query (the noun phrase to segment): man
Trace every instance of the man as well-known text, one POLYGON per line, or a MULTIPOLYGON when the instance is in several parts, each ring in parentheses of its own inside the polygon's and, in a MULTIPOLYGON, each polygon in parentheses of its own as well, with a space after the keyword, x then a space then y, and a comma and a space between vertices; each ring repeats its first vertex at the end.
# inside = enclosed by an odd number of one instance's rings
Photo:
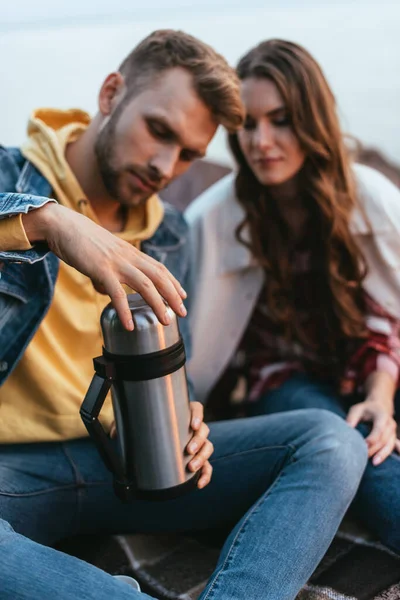
MULTIPOLYGON (((2 191, 20 193, 4 195, 1 203, 0 260, 4 261, 0 283, 0 338, 2 387, 0 391, 0 576, 2 600, 23 600, 41 598, 110 600, 147 597, 92 566, 49 547, 58 540, 74 533, 187 530, 230 524, 234 526, 202 598, 270 600, 294 598, 324 554, 356 490, 367 460, 363 439, 334 415, 310 410, 264 418, 212 424, 210 438, 198 403, 192 402, 191 471, 201 470, 199 490, 182 498, 161 503, 134 502, 123 506, 113 494, 112 480, 79 419, 79 408, 92 376, 92 358, 101 352, 99 317, 107 299, 93 288, 110 293, 127 328, 132 328, 121 283, 139 290, 157 309, 158 317, 166 323, 163 304, 157 290, 183 315, 185 311, 180 305, 183 294, 175 280, 132 250, 132 245, 165 264, 174 277, 186 285, 188 265, 185 222, 171 207, 161 205, 156 193, 204 153, 219 123, 230 129, 239 127, 243 117, 236 78, 224 59, 203 43, 182 32, 158 31, 147 37, 101 85, 97 113, 93 120, 80 111, 37 111, 30 120, 28 141, 20 150, 1 150, 2 191), (56 197, 57 204, 45 198, 56 197)), ((106 425, 111 428, 113 418, 110 404, 102 411, 106 425)), ((182 320, 182 334, 189 349, 186 321, 182 320)))

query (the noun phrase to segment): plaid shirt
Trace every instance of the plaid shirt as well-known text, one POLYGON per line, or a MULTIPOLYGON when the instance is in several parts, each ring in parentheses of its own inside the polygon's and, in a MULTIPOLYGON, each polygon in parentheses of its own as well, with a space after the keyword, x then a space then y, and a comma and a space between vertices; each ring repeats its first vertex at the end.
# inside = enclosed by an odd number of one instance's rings
MULTIPOLYGON (((241 395, 253 402, 269 390, 279 387, 294 374, 300 372, 308 372, 323 380, 332 381, 332 373, 336 367, 334 359, 324 354, 322 347, 317 351, 306 348, 299 342, 287 339, 283 334, 282 327, 274 322, 269 313, 266 304, 266 291, 264 286, 261 292, 248 326, 231 363, 210 396, 230 394, 235 387, 239 378, 242 380, 241 395)), ((365 300, 367 309, 366 324, 369 333, 366 338, 359 340, 349 340, 345 354, 347 358, 339 382, 339 391, 343 396, 363 391, 366 378, 375 370, 389 372, 400 387, 400 322, 389 315, 365 293, 365 300)), ((312 339, 316 339, 315 322, 313 318, 318 309, 313 292, 314 287, 318 285, 318 276, 310 270, 310 255, 308 251, 298 251, 295 256, 295 279, 293 287, 295 291, 295 303, 304 326, 312 339)))

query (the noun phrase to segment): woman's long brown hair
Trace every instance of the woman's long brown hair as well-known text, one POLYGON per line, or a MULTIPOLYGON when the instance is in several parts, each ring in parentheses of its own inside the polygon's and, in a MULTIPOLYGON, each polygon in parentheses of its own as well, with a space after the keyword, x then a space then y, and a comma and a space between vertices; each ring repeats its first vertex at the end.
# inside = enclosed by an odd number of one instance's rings
MULTIPOLYGON (((268 40, 249 51, 239 62, 237 70, 240 79, 254 78, 266 78, 275 84, 283 99, 292 127, 306 158, 299 176, 300 195, 308 210, 309 218, 312 267, 318 274, 318 284, 314 290, 319 310, 315 327, 319 340, 318 347, 338 359, 347 339, 365 337, 364 310, 362 282, 366 272, 365 262, 350 229, 351 216, 358 203, 350 160, 339 125, 334 97, 318 64, 306 50, 297 44, 281 40, 268 40)), ((240 242, 247 245, 267 275, 267 305, 275 320, 283 326, 287 336, 312 345, 294 304, 292 261, 289 232, 267 187, 260 184, 248 165, 239 145, 237 133, 229 135, 229 143, 239 167, 236 182, 237 197, 245 211, 245 218, 236 233, 240 242), (250 242, 244 241, 242 233, 245 226, 250 229, 250 242)))

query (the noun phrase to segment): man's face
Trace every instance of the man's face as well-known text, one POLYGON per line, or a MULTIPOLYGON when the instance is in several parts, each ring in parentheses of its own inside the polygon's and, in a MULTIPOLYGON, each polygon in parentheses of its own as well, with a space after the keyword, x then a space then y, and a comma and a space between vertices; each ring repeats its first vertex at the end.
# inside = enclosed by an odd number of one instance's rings
POLYGON ((135 206, 144 202, 153 194, 165 187, 171 180, 185 172, 194 160, 203 156, 208 145, 215 133, 217 126, 209 110, 198 97, 192 86, 192 76, 181 68, 175 68, 168 71, 146 87, 118 110, 118 104, 99 131, 95 146, 95 150, 101 177, 109 195, 125 206, 135 206))

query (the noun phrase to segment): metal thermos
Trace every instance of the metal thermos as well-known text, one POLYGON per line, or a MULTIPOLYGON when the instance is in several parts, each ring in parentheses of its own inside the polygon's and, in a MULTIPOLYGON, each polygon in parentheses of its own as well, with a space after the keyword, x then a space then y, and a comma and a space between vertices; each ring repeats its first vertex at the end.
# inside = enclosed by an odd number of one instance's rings
POLYGON ((188 471, 187 465, 191 457, 184 451, 191 437, 189 400, 185 369, 185 352, 176 317, 172 310, 168 308, 171 324, 167 326, 161 325, 155 314, 138 293, 127 296, 134 324, 134 331, 128 331, 123 327, 115 310, 110 303, 101 314, 101 324, 104 340, 103 355, 94 359, 95 373, 81 408, 81 416, 105 463, 114 475, 114 490, 124 502, 139 497, 154 499, 165 499, 175 497, 195 487, 199 476, 188 471), (101 427, 98 417, 110 387, 118 436, 115 444, 101 427))

